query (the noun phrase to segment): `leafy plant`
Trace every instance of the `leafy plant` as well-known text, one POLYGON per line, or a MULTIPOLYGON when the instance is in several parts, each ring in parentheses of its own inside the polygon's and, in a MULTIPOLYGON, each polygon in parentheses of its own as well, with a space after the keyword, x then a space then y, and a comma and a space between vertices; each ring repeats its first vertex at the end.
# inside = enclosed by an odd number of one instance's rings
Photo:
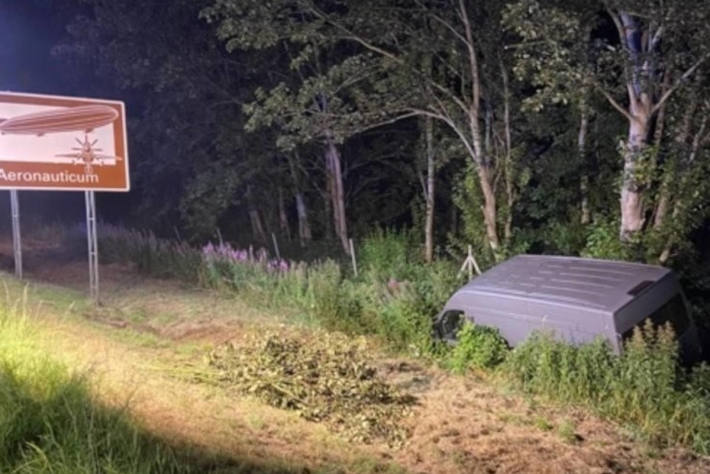
POLYGON ((462 373, 471 368, 488 369, 495 368, 504 361, 508 352, 507 344, 497 329, 481 326, 466 322, 459 331, 457 335, 457 343, 448 356, 447 365, 455 372, 462 373))

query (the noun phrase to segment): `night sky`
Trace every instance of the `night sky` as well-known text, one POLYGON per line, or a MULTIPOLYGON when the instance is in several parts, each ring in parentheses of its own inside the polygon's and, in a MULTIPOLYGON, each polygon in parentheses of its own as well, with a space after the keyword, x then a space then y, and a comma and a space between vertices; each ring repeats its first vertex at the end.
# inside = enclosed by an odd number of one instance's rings
MULTIPOLYGON (((51 50, 65 35, 66 25, 84 8, 78 0, 0 0, 0 62, 2 69, 0 76, 0 90, 5 91, 86 96, 89 84, 97 79, 92 70, 67 70, 67 66, 52 56, 51 50)), ((83 194, 78 192, 48 192, 26 191, 20 193, 22 222, 34 223, 58 221, 66 223, 81 221, 84 217, 83 194)), ((107 193, 97 193, 99 217, 118 218, 122 211, 122 202, 126 200, 126 196, 112 196, 107 193)), ((9 192, 0 191, 0 229, 9 230, 9 192)))
POLYGON ((0 89, 21 92, 54 93, 71 93, 71 88, 67 86, 66 73, 62 71, 62 66, 51 55, 51 49, 62 37, 67 21, 78 8, 66 0, 0 0, 0 59, 3 72, 0 76, 0 89))

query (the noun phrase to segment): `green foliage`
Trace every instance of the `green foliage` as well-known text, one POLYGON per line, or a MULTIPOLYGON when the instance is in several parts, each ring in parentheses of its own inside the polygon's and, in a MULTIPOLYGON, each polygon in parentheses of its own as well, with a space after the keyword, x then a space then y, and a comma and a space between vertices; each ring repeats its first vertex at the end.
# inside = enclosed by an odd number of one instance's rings
POLYGON ((586 244, 581 253, 582 256, 586 257, 612 259, 622 260, 628 257, 628 249, 623 245, 619 239, 619 225, 617 220, 607 219, 609 220, 600 220, 593 224, 587 237, 586 244))
POLYGON ((377 281, 386 281, 391 278, 402 279, 408 277, 410 260, 415 253, 412 248, 412 235, 406 232, 399 233, 391 230, 378 229, 368 236, 358 248, 358 259, 364 275, 377 281))
POLYGON ((524 390, 565 402, 582 404, 607 417, 632 426, 649 441, 660 444, 682 443, 704 453, 710 452, 710 401, 707 390, 707 367, 703 366, 688 374, 679 365, 676 339, 670 326, 655 329, 649 321, 644 327, 636 328, 632 338, 626 343, 624 353, 618 357, 612 354, 607 343, 601 339, 578 347, 573 347, 554 339, 548 334, 537 334, 511 352, 502 369, 524 390))
POLYGON ((485 228, 483 222, 483 214, 482 210, 483 198, 473 165, 469 164, 458 176, 454 190, 453 201, 461 214, 461 221, 462 227, 458 235, 450 235, 450 241, 458 253, 464 253, 468 245, 472 245, 474 253, 479 265, 483 270, 493 265, 495 261, 495 257, 491 251, 487 240, 485 228))
POLYGON ((499 333, 497 329, 481 326, 466 322, 458 332, 456 345, 447 356, 446 364, 455 372, 464 373, 471 368, 486 369, 491 369, 496 367, 504 361, 508 352, 508 347, 506 342, 499 333))

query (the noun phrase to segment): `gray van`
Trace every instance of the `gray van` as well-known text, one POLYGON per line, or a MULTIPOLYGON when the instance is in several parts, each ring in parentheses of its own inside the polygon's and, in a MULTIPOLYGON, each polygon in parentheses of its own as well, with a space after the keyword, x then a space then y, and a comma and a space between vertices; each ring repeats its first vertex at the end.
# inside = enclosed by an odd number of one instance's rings
POLYGON ((634 328, 649 318, 658 326, 670 321, 679 337, 681 349, 689 358, 696 358, 700 353, 697 329, 688 315, 687 304, 681 288, 673 272, 663 267, 626 262, 570 257, 531 255, 518 255, 483 273, 455 292, 435 320, 435 332, 442 339, 453 343, 459 327, 465 319, 481 325, 497 328, 512 348, 520 344, 535 330, 552 332, 556 337, 573 344, 590 342, 599 336, 606 338, 616 353, 622 353, 624 340, 631 336, 634 328))

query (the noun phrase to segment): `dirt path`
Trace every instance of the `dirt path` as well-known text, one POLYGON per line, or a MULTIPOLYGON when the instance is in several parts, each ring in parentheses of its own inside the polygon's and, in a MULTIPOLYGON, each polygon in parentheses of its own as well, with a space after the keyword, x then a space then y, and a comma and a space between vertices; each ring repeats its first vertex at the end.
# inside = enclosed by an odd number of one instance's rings
MULTIPOLYGON (((658 452, 645 447, 614 425, 579 411, 556 407, 520 396, 477 376, 456 377, 417 361, 376 356, 379 374, 419 398, 413 415, 404 421, 413 433, 404 447, 395 451, 383 444, 365 445, 346 442, 320 424, 305 421, 292 412, 276 409, 199 381, 202 358, 212 345, 269 328, 279 329, 288 316, 267 314, 238 300, 207 291, 188 289, 178 283, 142 278, 129 267, 112 265, 101 268, 105 304, 96 311, 82 299, 86 275, 84 262, 66 262, 60 266, 33 270, 29 276, 37 282, 31 288, 31 305, 47 330, 47 350, 82 370, 89 370, 98 395, 105 401, 123 406, 128 400, 131 411, 147 429, 166 439, 196 446, 213 453, 294 472, 413 472, 430 473, 547 472, 604 473, 627 472, 710 473, 710 461, 679 449, 658 452)), ((12 299, 20 294, 21 288, 10 276, 2 275, 12 299)), ((241 472, 235 465, 219 472, 241 472)))

